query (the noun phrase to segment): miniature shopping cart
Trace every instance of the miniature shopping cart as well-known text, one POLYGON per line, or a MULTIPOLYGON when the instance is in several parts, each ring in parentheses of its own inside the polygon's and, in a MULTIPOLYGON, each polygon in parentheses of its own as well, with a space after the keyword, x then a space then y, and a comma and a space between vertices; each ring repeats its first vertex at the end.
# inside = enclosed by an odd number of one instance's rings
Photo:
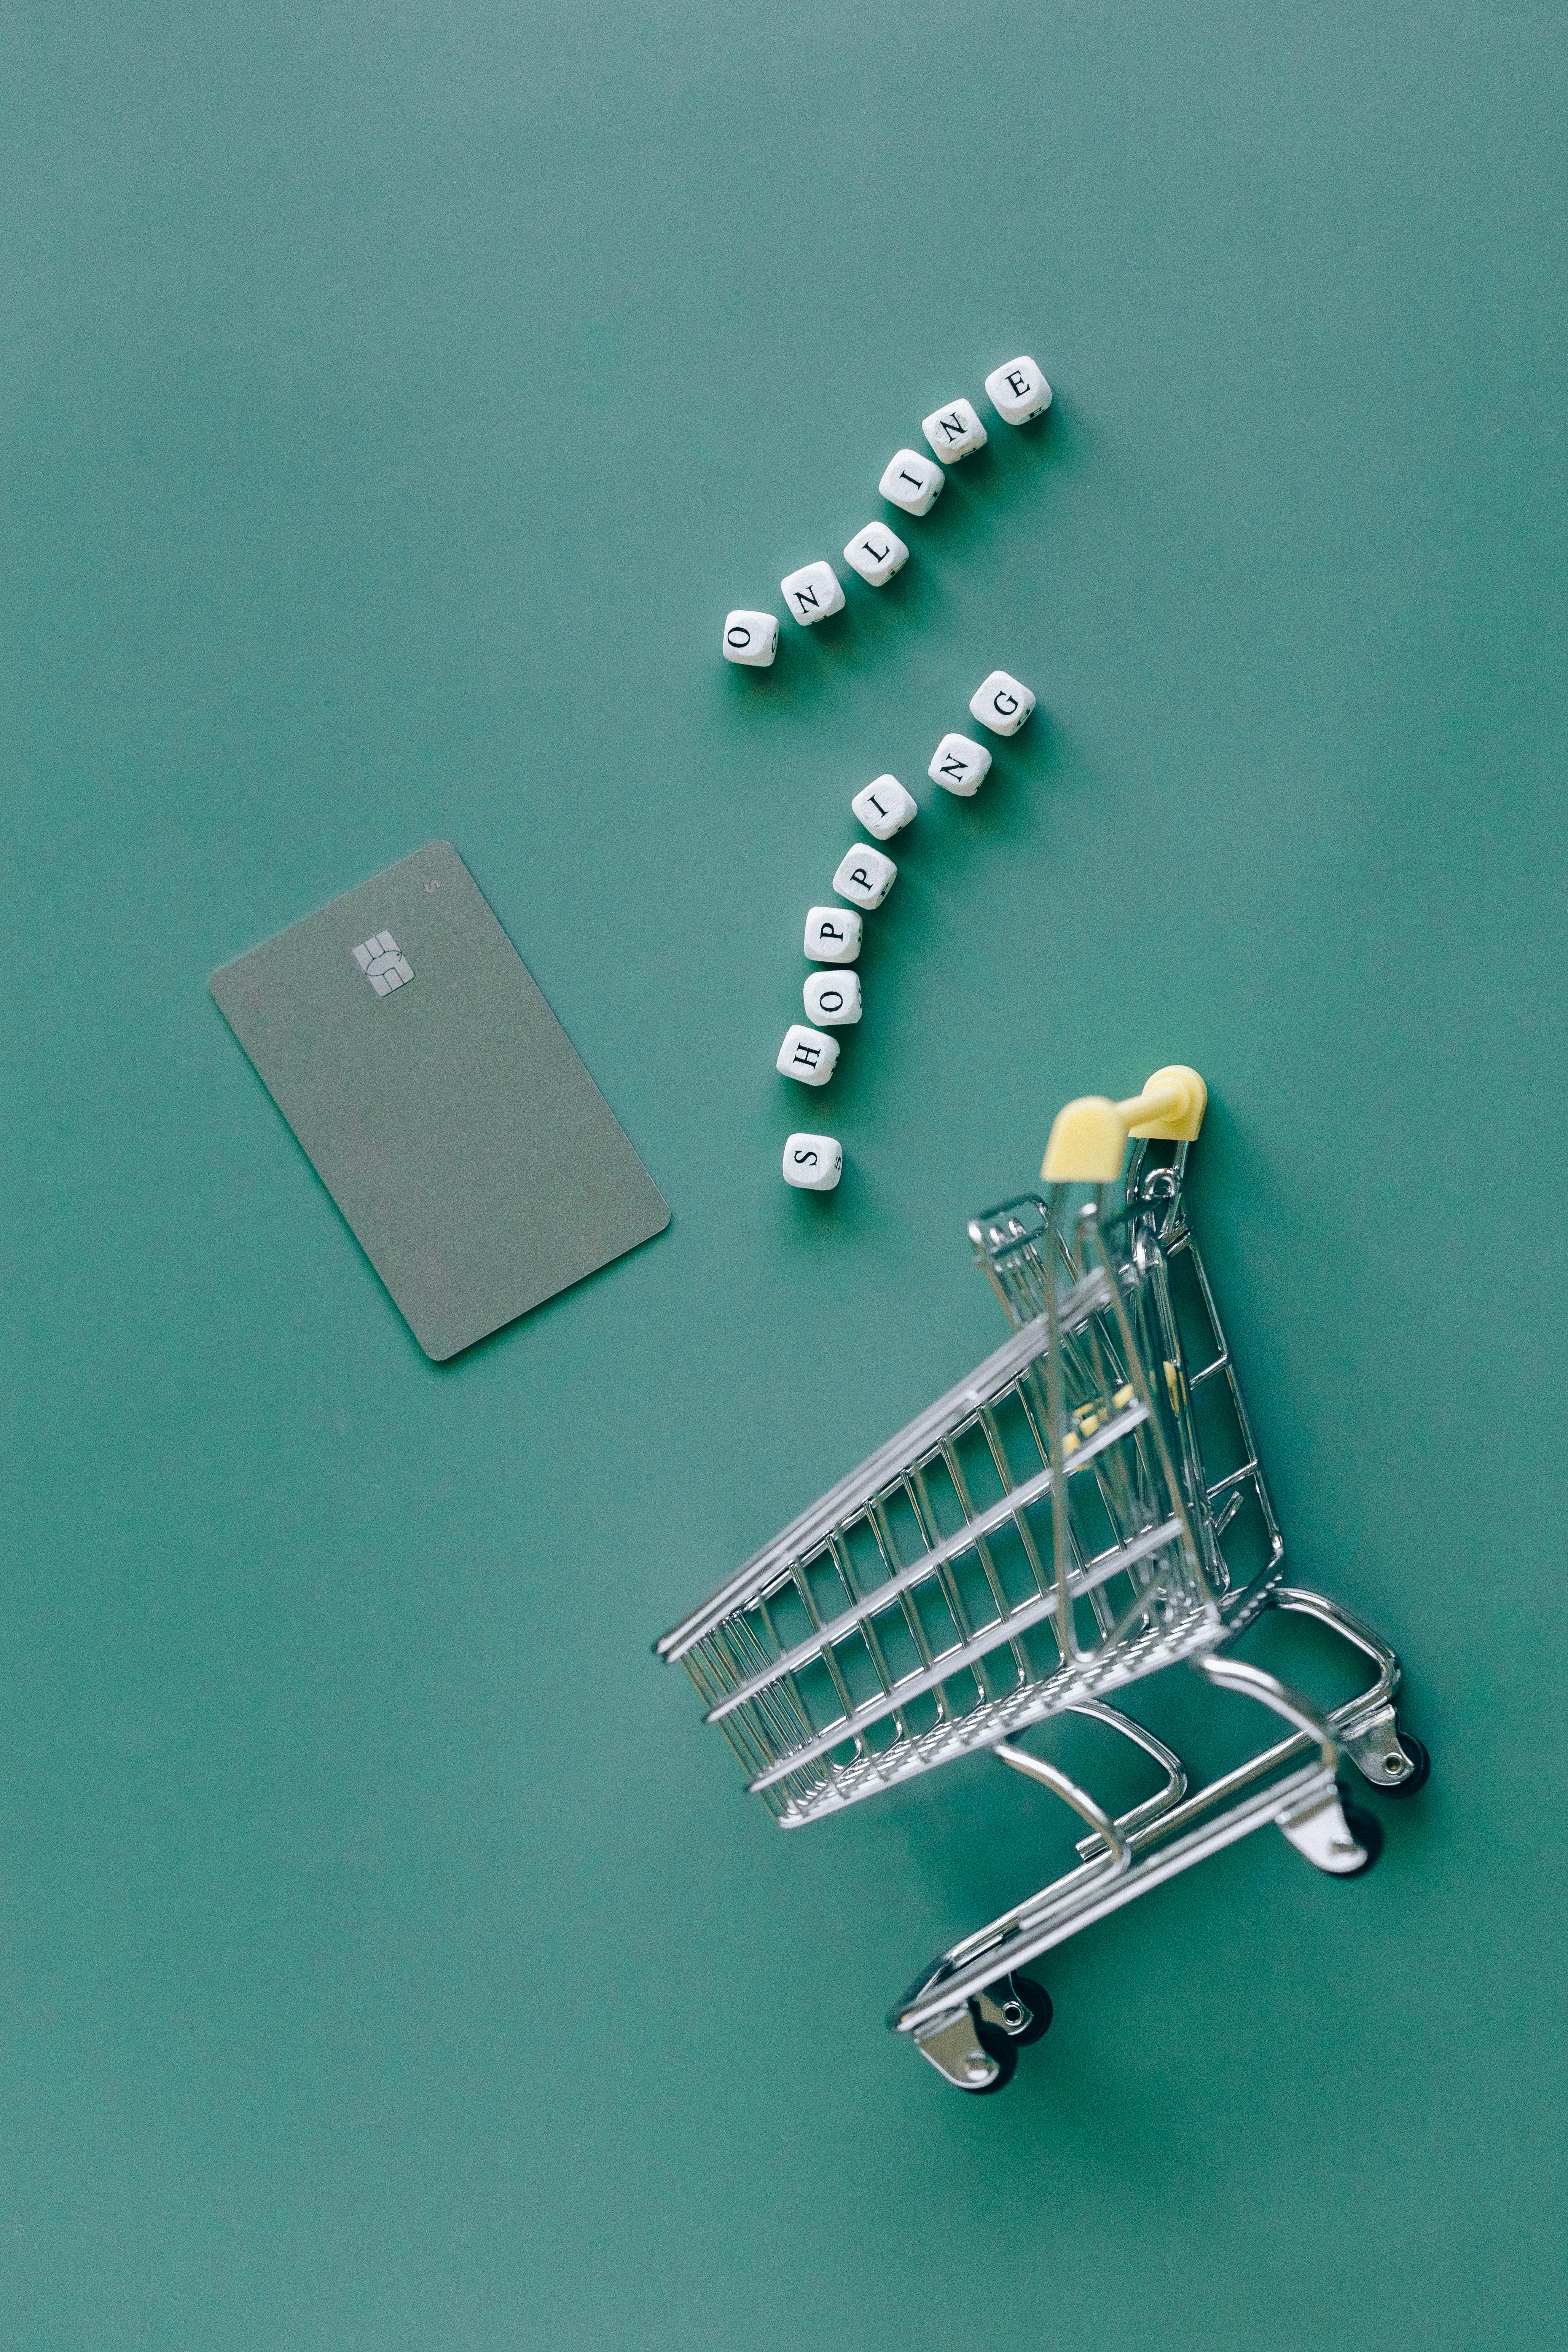
POLYGON ((939 1957, 889 2017, 950 2082, 973 2093, 999 2089, 1051 2018, 1048 1996, 1021 1970, 1067 1937, 1253 1830, 1271 1822, 1322 1873, 1347 1878, 1370 1869, 1383 1843, 1376 1818, 1348 1801, 1340 1776, 1342 1752, 1384 1795, 1411 1794, 1427 1776, 1426 1750, 1399 1729, 1394 1702, 1401 1671, 1394 1652, 1334 1602, 1284 1583, 1284 1549, 1231 1357, 1182 1198, 1186 1160, 1207 1104, 1202 1079, 1183 1066, 1160 1070, 1131 1102, 1084 1097, 1058 1117, 1041 1172, 1046 1189, 977 1218, 969 1235, 1014 1328, 1006 1343, 778 1536, 657 1647, 681 1664, 780 1824, 795 1828, 937 1766, 984 1750, 1066 1801, 1086 1826, 1074 1869, 939 1957), (1268 1746, 1193 1792, 1177 1752, 1106 1697, 1178 1662, 1278 1717, 1268 1746), (1324 1715, 1230 1646, 1270 1609, 1314 1618, 1364 1657, 1373 1678, 1359 1696, 1324 1715), (1117 1816, 1017 1735, 1064 1712, 1099 1723, 1157 1767, 1163 1784, 1117 1816))

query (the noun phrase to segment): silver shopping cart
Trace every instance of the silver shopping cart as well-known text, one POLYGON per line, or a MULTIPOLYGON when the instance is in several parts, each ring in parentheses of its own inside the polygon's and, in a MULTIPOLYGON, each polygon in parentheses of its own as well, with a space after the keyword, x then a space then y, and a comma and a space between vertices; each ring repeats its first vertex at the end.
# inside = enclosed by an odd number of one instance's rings
POLYGON ((795 1828, 934 1767, 982 1750, 1065 1800, 1085 1824, 1076 1867, 936 1958, 888 2020, 952 2083, 974 2094, 999 2090, 1051 2020, 1048 1996, 1021 1971, 1059 1942, 1251 1831, 1272 1822, 1321 1872, 1346 1878, 1371 1869, 1383 1843, 1376 1818, 1348 1801, 1340 1777, 1342 1753, 1384 1795, 1409 1795, 1426 1779, 1426 1753, 1396 1722, 1399 1664, 1392 1648, 1331 1600, 1284 1584, 1284 1548, 1208 1279, 1183 1209, 1184 1171, 1207 1104, 1203 1079, 1181 1066, 1158 1071, 1130 1102, 1084 1097, 1058 1116, 1041 1172, 1046 1189, 978 1217, 969 1235, 1014 1329, 1009 1341, 783 1531, 656 1647, 682 1664, 774 1818, 795 1828), (1193 1791, 1177 1751, 1106 1697, 1179 1661, 1280 1719, 1267 1746, 1193 1791), (1352 1701, 1324 1714, 1229 1646, 1268 1609, 1316 1619, 1364 1657, 1373 1679, 1352 1701), (1094 1721, 1140 1750, 1161 1776, 1155 1793, 1117 1815, 1016 1735, 1064 1713, 1094 1721))

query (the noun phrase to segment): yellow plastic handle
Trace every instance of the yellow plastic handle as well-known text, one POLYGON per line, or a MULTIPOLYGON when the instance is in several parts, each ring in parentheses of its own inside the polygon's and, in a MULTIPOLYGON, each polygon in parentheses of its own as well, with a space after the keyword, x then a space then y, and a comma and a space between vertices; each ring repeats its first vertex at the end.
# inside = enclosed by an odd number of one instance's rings
POLYGON ((1111 1182, 1121 1173, 1129 1136, 1185 1141, 1196 1139, 1206 1108, 1206 1086, 1196 1071, 1185 1066, 1168 1066, 1152 1074, 1141 1094, 1118 1104, 1100 1097, 1079 1097, 1067 1104, 1055 1119, 1042 1166, 1042 1179, 1048 1182, 1111 1182))

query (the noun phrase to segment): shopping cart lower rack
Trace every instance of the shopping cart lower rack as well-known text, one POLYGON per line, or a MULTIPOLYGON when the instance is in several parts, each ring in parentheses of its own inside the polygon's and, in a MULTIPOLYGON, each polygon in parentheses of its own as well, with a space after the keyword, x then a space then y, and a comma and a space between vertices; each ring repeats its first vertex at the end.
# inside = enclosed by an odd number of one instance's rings
POLYGON ((1060 1941, 1259 1826, 1273 1822, 1318 1870, 1345 1878, 1370 1869, 1383 1843, 1376 1818, 1349 1802, 1340 1778, 1342 1754, 1384 1795, 1410 1795, 1427 1777, 1426 1754, 1397 1724, 1398 1661, 1391 1648, 1331 1600, 1283 1583, 1284 1549, 1232 1360, 1182 1198, 1185 1163, 1207 1104, 1202 1078, 1182 1066, 1158 1071, 1131 1102, 1085 1097, 1058 1116, 1041 1173, 1047 1189, 974 1220, 969 1236, 1015 1330, 1005 1344, 785 1529, 656 1646, 681 1664, 780 1824, 797 1826, 980 1749, 1062 1798, 1086 1824, 1076 1868, 938 1957, 889 2018, 949 2081, 972 2093, 998 2090, 1050 2020, 1049 1998, 1022 1970, 1060 1941), (1107 1694, 1181 1661, 1214 1685, 1254 1700, 1287 1727, 1240 1765, 1191 1791, 1179 1755, 1144 1726, 1108 1704, 1107 1694), (1305 1614, 1363 1656, 1372 1678, 1353 1700, 1325 1714, 1229 1648, 1268 1610, 1305 1614), (1153 1796, 1117 1816, 1016 1734, 1062 1713, 1093 1720, 1142 1750, 1163 1778, 1153 1796))

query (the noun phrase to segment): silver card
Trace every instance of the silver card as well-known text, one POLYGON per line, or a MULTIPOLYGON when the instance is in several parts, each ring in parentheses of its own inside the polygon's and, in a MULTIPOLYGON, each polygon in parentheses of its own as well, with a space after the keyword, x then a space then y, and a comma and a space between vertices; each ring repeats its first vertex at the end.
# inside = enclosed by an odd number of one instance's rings
POLYGON ((669 1210, 456 850, 437 841, 213 974, 210 991, 427 1356, 442 1361, 664 1230, 669 1210))

